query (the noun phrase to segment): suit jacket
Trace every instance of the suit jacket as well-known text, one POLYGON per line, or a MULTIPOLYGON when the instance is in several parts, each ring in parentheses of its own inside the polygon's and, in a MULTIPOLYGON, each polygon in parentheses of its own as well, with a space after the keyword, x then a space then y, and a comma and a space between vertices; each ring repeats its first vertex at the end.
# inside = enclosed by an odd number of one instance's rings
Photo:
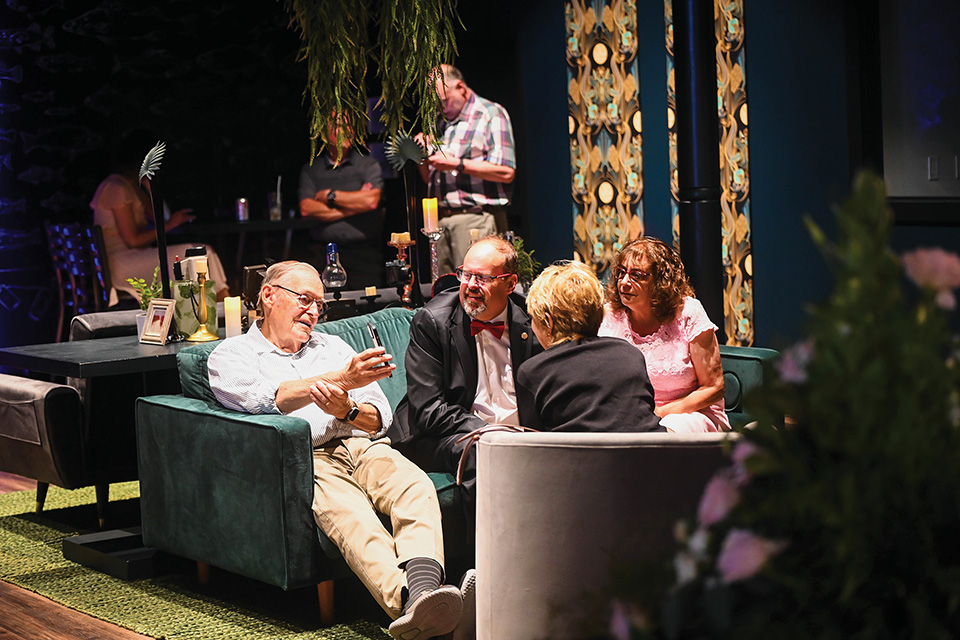
POLYGON ((517 399, 524 421, 522 425, 540 430, 584 432, 620 432, 665 431, 655 413, 654 391, 648 376, 645 360, 639 349, 622 339, 607 337, 585 337, 578 340, 563 342, 526 361, 517 373, 517 399))
MULTIPOLYGON (((416 313, 411 322, 410 341, 405 357, 407 394, 397 406, 394 422, 388 434, 395 443, 405 442, 414 438, 439 438, 468 433, 487 424, 472 413, 478 382, 476 341, 470 334, 470 318, 462 308, 458 290, 441 292, 416 313)), ((530 320, 521 306, 522 296, 512 296, 508 301, 507 328, 509 332, 514 381, 521 364, 543 350, 530 327, 530 320)))

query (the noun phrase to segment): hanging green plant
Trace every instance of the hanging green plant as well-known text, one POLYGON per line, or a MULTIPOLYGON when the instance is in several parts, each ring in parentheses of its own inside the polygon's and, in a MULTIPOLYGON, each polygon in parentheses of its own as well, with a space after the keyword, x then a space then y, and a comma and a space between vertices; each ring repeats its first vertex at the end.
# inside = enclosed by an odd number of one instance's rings
MULTIPOLYGON (((291 26, 298 30, 302 44, 300 59, 307 62, 307 82, 305 97, 309 104, 311 159, 325 148, 327 127, 339 113, 351 125, 357 143, 363 145, 366 139, 368 66, 374 67, 381 86, 380 102, 381 120, 389 136, 395 136, 401 129, 410 130, 417 121, 428 135, 436 138, 436 116, 441 104, 435 90, 434 74, 442 63, 452 63, 456 52, 454 22, 457 18, 455 0, 284 0, 284 5, 291 17, 291 26), (416 114, 409 124, 407 114, 411 111, 416 114)), ((337 147, 343 143, 344 131, 337 133, 337 147)))

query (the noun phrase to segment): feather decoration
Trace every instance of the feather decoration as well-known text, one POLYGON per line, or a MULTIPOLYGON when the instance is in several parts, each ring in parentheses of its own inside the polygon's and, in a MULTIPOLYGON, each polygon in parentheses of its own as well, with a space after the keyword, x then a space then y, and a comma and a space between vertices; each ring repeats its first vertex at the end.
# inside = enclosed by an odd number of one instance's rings
POLYGON ((385 149, 385 154, 389 163, 396 171, 400 171, 407 162, 411 160, 415 164, 420 164, 426 156, 426 152, 423 146, 413 137, 401 130, 392 139, 385 149))
POLYGON ((159 168, 165 151, 165 143, 158 141, 156 145, 147 152, 140 169, 139 176, 139 181, 146 177, 151 179, 159 168))

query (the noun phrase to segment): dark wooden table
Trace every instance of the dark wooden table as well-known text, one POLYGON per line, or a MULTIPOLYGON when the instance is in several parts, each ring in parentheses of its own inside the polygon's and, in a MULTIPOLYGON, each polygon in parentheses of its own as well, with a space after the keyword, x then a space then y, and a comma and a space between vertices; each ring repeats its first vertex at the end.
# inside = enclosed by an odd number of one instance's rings
POLYGON ((196 343, 184 341, 159 345, 141 344, 135 336, 118 337, 9 347, 0 348, 0 366, 49 375, 79 378, 87 378, 117 375, 141 374, 177 368, 176 354, 183 348, 196 343))

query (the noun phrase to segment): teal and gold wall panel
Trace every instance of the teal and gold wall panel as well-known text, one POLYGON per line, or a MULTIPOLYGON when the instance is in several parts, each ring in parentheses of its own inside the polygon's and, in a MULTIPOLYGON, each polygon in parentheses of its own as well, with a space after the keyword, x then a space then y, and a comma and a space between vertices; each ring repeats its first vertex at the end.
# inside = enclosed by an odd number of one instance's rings
POLYGON ((570 143, 574 238, 574 248, 577 259, 594 266, 601 278, 605 275, 620 248, 643 233, 642 194, 643 190, 641 110, 639 102, 636 27, 637 14, 635 0, 568 0, 565 4, 565 19, 567 32, 568 96, 569 109, 568 128, 570 143))

